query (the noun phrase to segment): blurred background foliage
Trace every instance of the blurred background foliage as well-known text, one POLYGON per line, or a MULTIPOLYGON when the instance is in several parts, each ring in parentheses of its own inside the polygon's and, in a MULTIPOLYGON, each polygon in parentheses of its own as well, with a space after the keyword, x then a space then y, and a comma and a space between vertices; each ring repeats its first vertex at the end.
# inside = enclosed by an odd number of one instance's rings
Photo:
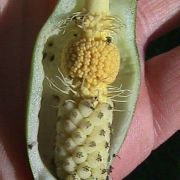
MULTIPOLYGON (((123 180, 180 180, 180 131, 178 131, 167 141, 163 144, 157 149, 153 151, 149 157, 140 165, 128 176, 123 180)), ((168 51, 171 49, 176 47, 180 45, 180 28, 178 28, 161 37, 157 39, 149 44, 146 50, 146 60, 148 60, 153 57, 168 51)), ((179 119, 180 121, 180 116, 179 119)))

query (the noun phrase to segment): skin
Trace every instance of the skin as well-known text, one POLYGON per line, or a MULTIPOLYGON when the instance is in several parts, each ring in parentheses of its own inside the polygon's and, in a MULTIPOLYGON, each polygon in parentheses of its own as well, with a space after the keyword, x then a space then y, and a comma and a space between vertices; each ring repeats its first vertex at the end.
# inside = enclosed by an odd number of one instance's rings
MULTIPOLYGON (((115 167, 112 174, 113 180, 119 180, 126 176, 150 154, 152 150, 156 148, 165 141, 178 130, 180 129, 180 122, 178 118, 180 115, 178 108, 180 104, 180 73, 180 46, 168 52, 155 57, 148 62, 144 62, 145 50, 149 42, 178 26, 178 20, 180 17, 178 13, 180 6, 179 0, 139 0, 137 22, 137 42, 140 55, 141 65, 141 87, 137 107, 134 118, 126 139, 119 153, 120 159, 116 158, 113 165, 115 167)), ((36 36, 41 27, 53 9, 56 2, 55 0, 25 0, 27 1, 19 0, 14 1, 10 0, 0 0, 0 61, 0 75, 1 79, 0 92, 0 179, 5 180, 15 180, 32 179, 31 171, 28 162, 25 143, 25 109, 26 93, 30 69, 31 55, 36 36)))

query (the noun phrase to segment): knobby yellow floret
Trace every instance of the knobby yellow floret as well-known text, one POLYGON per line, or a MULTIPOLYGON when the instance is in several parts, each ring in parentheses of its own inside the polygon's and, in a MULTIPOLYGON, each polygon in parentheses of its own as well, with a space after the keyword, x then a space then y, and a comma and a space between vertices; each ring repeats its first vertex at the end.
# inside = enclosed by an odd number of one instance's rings
POLYGON ((101 39, 94 39, 81 38, 81 39, 73 44, 72 45, 69 49, 69 53, 68 66, 70 77, 77 80, 83 82, 81 90, 82 95, 84 96, 88 96, 93 97, 98 95, 98 92, 100 97, 105 98, 107 95, 107 85, 112 83, 115 79, 118 73, 119 69, 119 58, 120 60, 119 52, 118 48, 113 44, 101 39))

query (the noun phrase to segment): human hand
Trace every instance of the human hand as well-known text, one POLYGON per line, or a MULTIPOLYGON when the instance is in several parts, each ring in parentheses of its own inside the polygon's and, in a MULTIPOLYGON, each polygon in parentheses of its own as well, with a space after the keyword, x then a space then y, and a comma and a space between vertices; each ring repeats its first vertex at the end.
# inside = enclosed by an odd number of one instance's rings
MULTIPOLYGON (((113 180, 120 180, 128 174, 149 155, 152 150, 157 147, 180 128, 180 122, 177 120, 180 115, 178 111, 178 98, 180 90, 178 82, 180 79, 180 66, 178 62, 180 55, 180 47, 169 52, 156 57, 148 62, 144 63, 144 50, 149 38, 153 39, 175 27, 178 19, 177 15, 180 5, 179 0, 139 0, 137 24, 137 41, 141 62, 141 91, 137 106, 136 112, 130 129, 127 137, 119 153, 120 159, 117 157, 113 165, 114 169, 112 174, 113 180)), ((26 153, 25 136, 25 103, 26 93, 32 50, 35 40, 37 34, 46 19, 52 10, 57 0, 26 0, 25 2, 21 0, 12 1, 8 0, 0 0, 0 60, 1 58, 0 69, 1 84, 0 95, 0 173, 0 179, 4 180, 25 179, 33 179, 30 170, 26 153)))

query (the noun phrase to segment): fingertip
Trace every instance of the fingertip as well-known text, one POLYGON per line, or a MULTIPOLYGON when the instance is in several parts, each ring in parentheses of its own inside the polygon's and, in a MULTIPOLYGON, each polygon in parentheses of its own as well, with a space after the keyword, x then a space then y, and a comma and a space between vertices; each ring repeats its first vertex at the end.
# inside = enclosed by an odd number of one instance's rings
POLYGON ((140 45, 144 45, 148 42, 146 41, 151 41, 160 36, 179 26, 179 22, 180 14, 179 12, 180 6, 179 0, 153 0, 149 1, 145 0, 140 0, 138 3, 137 24, 137 38, 140 45))

